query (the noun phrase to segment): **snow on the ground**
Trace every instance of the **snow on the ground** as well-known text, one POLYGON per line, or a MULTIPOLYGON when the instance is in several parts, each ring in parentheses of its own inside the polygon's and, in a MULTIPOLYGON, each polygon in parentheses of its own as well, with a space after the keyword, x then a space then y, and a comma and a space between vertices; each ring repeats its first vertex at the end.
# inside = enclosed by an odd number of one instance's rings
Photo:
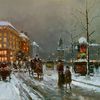
POLYGON ((96 76, 97 75, 91 76, 86 77, 88 76, 75 76, 73 73, 72 77, 73 76, 72 78, 77 81, 78 81, 91 84, 91 85, 95 85, 99 87, 100 87, 100 77, 96 76))
MULTIPOLYGON (((11 83, 16 85, 19 89, 20 87, 20 86, 25 89, 25 91, 29 94, 32 99, 33 100, 41 100, 37 95, 31 92, 31 88, 26 85, 22 80, 20 80, 13 75, 13 81, 11 81, 11 83)), ((26 99, 24 100, 28 100, 25 98, 27 96, 24 95, 24 99, 22 100, 26 99)))
MULTIPOLYGON (((99 67, 98 71, 94 70, 95 74, 92 76, 87 76, 89 77, 85 76, 80 76, 76 74, 73 73, 72 76, 73 80, 75 80, 80 82, 85 83, 89 85, 89 84, 93 86, 96 86, 98 88, 95 90, 100 91, 100 69, 99 67)), ((84 86, 86 85, 81 85, 84 86)), ((76 83, 75 82, 75 84, 76 84, 76 83)), ((88 87, 87 86, 87 88, 88 88, 88 87)))
MULTIPOLYGON (((100 77, 99 73, 94 74, 94 76, 90 76, 90 78, 88 78, 85 76, 80 76, 73 73, 72 74, 72 80, 73 78, 72 84, 76 86, 78 86, 82 88, 86 88, 90 90, 94 90, 96 92, 100 92, 100 77)), ((49 87, 49 88, 54 89, 57 87, 57 82, 58 78, 57 71, 55 70, 48 70, 44 69, 44 73, 43 80, 45 81, 40 82, 36 81, 38 82, 35 84, 46 85, 49 87)))
MULTIPOLYGON (((77 76, 76 74, 72 73, 72 80, 73 78, 72 84, 76 86, 78 86, 82 88, 85 88, 96 91, 96 92, 100 92, 100 72, 96 72, 95 72, 94 76, 90 76, 90 78, 88 78, 85 76, 77 76)), ((47 70, 49 71, 44 70, 44 80, 51 85, 54 90, 54 87, 57 87, 57 82, 58 78, 57 71, 56 70, 52 71, 53 70, 47 70)), ((100 71, 100 69, 98 69, 99 71, 100 71)))
POLYGON ((100 77, 94 76, 86 77, 88 76, 77 76, 73 75, 72 79, 73 77, 73 80, 76 80, 71 83, 73 84, 80 87, 84 88, 91 89, 97 92, 100 92, 100 77))
POLYGON ((20 91, 16 88, 17 87, 12 84, 8 82, 4 82, 0 81, 0 100, 21 100, 19 92, 20 91))
POLYGON ((10 82, 6 82, 0 81, 0 100, 29 100, 27 96, 25 95, 23 90, 21 90, 21 87, 25 89, 32 99, 33 100, 41 100, 37 95, 31 92, 29 87, 24 84, 22 80, 19 80, 18 77, 17 79, 13 73, 11 76, 11 78, 12 78, 10 82))
MULTIPOLYGON (((23 85, 23 88, 27 90, 27 91, 30 95, 33 98, 37 98, 32 100, 38 100, 36 95, 33 94, 35 93, 30 92, 29 86, 28 88, 25 84, 24 85, 22 81, 17 79, 13 74, 12 77, 11 82, 6 82, 0 81, 0 100, 21 100, 19 88, 18 89, 19 83, 22 87, 23 85)), ((73 81, 72 82, 73 85, 83 88, 87 88, 88 90, 97 91, 95 92, 100 92, 100 73, 99 75, 100 71, 99 73, 95 73, 95 75, 90 77, 88 80, 85 76, 78 76, 73 73, 72 74, 73 81), (95 86, 92 85, 97 85, 95 86)), ((58 78, 57 71, 55 70, 48 70, 44 69, 44 72, 43 81, 39 81, 41 82, 34 80, 34 83, 35 81, 37 85, 46 86, 54 90, 57 86, 57 82, 58 78)), ((27 74, 25 75, 28 77, 30 77, 27 74)))

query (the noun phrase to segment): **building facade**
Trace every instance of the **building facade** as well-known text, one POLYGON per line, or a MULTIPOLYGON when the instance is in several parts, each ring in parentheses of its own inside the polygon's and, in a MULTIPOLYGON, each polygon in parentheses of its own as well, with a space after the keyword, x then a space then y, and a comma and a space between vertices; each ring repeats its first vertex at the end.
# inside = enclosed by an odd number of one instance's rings
POLYGON ((28 37, 28 35, 27 37, 24 33, 20 33, 20 47, 19 47, 21 52, 24 54, 23 57, 23 59, 27 59, 28 56, 29 58, 30 45, 30 41, 28 37))
POLYGON ((39 48, 40 48, 38 44, 34 41, 31 43, 31 48, 32 52, 31 50, 31 56, 34 57, 37 55, 39 56, 39 48))
POLYGON ((29 45, 26 40, 24 41, 22 40, 24 40, 21 36, 20 32, 19 31, 14 28, 16 27, 14 27, 8 22, 4 21, 0 21, 0 62, 7 62, 16 61, 16 54, 18 51, 22 51, 27 52, 29 51, 29 49, 27 45, 29 45))
POLYGON ((0 24, 0 62, 4 62, 9 61, 7 62, 12 61, 16 60, 15 59, 15 56, 14 58, 16 51, 20 50, 19 49, 19 42, 20 40, 18 31, 9 23, 7 22, 1 21, 0 24))

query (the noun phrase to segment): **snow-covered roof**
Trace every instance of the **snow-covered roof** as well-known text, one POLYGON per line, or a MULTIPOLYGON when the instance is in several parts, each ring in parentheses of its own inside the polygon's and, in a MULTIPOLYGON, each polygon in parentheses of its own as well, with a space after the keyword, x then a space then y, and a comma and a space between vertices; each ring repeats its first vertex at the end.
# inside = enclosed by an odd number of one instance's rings
POLYGON ((20 37, 27 39, 29 39, 24 33, 20 33, 20 37))
POLYGON ((34 41, 33 40, 32 45, 35 46, 39 47, 39 45, 34 41))
POLYGON ((66 50, 62 48, 61 48, 57 48, 57 50, 66 50))
POLYGON ((93 44, 89 44, 89 46, 100 46, 100 44, 92 43, 93 44))
POLYGON ((9 26, 7 25, 12 26, 11 23, 10 23, 6 21, 0 21, 0 26, 9 26))
POLYGON ((10 22, 6 21, 0 21, 0 26, 10 26, 14 28, 15 30, 15 28, 10 22))
POLYGON ((19 32, 10 22, 6 21, 0 21, 0 26, 8 26, 12 27, 15 31, 19 32))
POLYGON ((79 60, 75 60, 74 62, 87 62, 87 59, 77 59, 79 60))
POLYGON ((78 40, 80 44, 85 43, 87 43, 87 41, 85 37, 80 37, 82 38, 78 38, 80 39, 78 40))

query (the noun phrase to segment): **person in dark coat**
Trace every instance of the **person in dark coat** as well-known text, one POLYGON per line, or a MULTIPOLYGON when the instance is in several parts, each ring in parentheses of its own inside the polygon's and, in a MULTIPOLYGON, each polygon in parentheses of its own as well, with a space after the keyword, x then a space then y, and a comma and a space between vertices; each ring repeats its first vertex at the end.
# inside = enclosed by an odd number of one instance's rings
POLYGON ((63 86, 64 82, 64 72, 63 74, 64 70, 64 65, 62 61, 60 60, 59 60, 57 65, 58 77, 58 86, 61 87, 63 86))
POLYGON ((66 87, 67 89, 67 85, 68 83, 71 91, 71 86, 70 85, 72 80, 71 73, 69 67, 70 66, 66 66, 65 75, 65 81, 66 87))

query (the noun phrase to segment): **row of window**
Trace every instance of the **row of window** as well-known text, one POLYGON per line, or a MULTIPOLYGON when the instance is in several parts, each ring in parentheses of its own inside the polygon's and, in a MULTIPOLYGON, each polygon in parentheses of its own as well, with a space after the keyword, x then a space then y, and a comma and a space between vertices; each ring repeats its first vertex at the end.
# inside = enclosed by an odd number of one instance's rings
MULTIPOLYGON (((7 55, 7 50, 0 50, 0 55, 7 55)), ((11 50, 9 54, 12 55, 13 53, 11 50)))
POLYGON ((15 35, 14 35, 11 33, 0 33, 0 37, 7 37, 15 39, 16 38, 15 35))
MULTIPOLYGON (((0 57, 0 62, 7 61, 8 61, 8 58, 6 57, 0 57)), ((13 61, 13 57, 10 57, 10 61, 13 61)))
POLYGON ((10 38, 12 39, 8 39, 8 37, 0 37, 0 41, 7 42, 7 40, 14 41, 18 42, 18 39, 14 38, 15 39, 10 38))
POLYGON ((17 49, 18 48, 18 44, 16 45, 17 44, 12 44, 12 42, 9 46, 5 43, 1 44, 0 42, 0 48, 8 48, 17 49))

